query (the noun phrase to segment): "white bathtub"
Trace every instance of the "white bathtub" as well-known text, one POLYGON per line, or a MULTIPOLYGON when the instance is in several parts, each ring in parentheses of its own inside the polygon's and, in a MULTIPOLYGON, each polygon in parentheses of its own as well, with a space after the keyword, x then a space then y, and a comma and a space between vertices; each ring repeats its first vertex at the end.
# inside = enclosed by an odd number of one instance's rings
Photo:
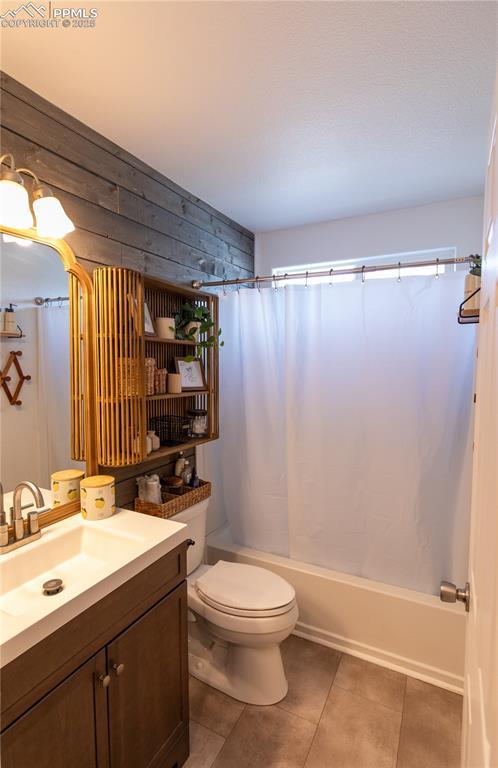
POLYGON ((466 615, 460 604, 456 606, 441 603, 437 597, 338 572, 240 546, 232 542, 228 525, 210 534, 207 541, 207 562, 214 563, 220 559, 247 563, 267 568, 279 574, 293 585, 296 591, 300 615, 295 634, 462 694, 466 615))

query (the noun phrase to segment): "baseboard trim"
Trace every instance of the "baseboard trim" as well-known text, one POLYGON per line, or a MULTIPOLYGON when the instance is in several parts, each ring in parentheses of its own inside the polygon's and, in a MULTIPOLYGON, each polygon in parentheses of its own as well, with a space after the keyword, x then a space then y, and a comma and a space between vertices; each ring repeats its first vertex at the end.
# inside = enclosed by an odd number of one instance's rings
POLYGON ((297 636, 337 650, 401 673, 459 694, 463 694, 464 683, 463 678, 443 670, 408 659, 372 646, 367 645, 349 638, 334 634, 314 626, 298 622, 293 633, 297 636))

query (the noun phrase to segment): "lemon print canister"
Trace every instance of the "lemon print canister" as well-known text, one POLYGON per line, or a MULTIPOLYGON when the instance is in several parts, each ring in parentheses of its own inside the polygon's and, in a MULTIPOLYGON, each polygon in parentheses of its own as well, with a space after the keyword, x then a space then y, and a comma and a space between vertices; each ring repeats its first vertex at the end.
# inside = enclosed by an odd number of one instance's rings
POLYGON ((99 520, 107 518, 113 515, 115 511, 115 480, 113 476, 105 475, 98 475, 88 477, 82 480, 80 484, 81 502, 81 513, 83 517, 88 520, 99 520))
POLYGON ((77 501, 80 497, 80 482, 84 477, 85 474, 83 470, 70 469, 68 470, 63 470, 52 473, 51 477, 52 505, 54 507, 71 502, 77 501))

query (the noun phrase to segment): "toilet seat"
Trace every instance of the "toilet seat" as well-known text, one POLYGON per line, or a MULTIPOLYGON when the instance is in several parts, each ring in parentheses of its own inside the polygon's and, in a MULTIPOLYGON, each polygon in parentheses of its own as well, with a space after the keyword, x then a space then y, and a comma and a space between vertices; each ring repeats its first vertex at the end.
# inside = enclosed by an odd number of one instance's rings
POLYGON ((245 564, 220 561, 217 564, 206 570, 197 578, 194 585, 198 596, 204 603, 225 614, 253 619, 274 617, 287 613, 292 610, 295 604, 295 592, 292 586, 279 576, 265 569, 245 564))
POLYGON ((193 582, 188 582, 188 607, 194 614, 209 622, 215 627, 231 632, 244 634, 244 636, 263 637, 295 626, 298 616, 297 600, 288 605, 286 612, 271 616, 256 617, 252 615, 242 616, 226 612, 208 604, 200 595, 193 582))
POLYGON ((273 609, 261 610, 239 609, 232 607, 228 607, 215 601, 207 596, 197 589, 197 593, 200 599, 207 605, 221 612, 234 616, 238 616, 250 618, 261 618, 277 616, 287 613, 295 604, 295 600, 294 600, 287 604, 273 609))

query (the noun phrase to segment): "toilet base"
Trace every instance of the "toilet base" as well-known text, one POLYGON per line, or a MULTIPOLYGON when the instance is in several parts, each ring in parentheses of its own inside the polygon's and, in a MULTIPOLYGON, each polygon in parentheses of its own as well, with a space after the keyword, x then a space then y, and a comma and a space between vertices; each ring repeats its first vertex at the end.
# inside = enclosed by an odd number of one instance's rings
POLYGON ((279 645, 274 645, 254 648, 215 641, 208 647, 194 638, 189 638, 189 672, 198 679, 236 699, 248 704, 269 705, 279 702, 286 696, 288 688, 279 645))

